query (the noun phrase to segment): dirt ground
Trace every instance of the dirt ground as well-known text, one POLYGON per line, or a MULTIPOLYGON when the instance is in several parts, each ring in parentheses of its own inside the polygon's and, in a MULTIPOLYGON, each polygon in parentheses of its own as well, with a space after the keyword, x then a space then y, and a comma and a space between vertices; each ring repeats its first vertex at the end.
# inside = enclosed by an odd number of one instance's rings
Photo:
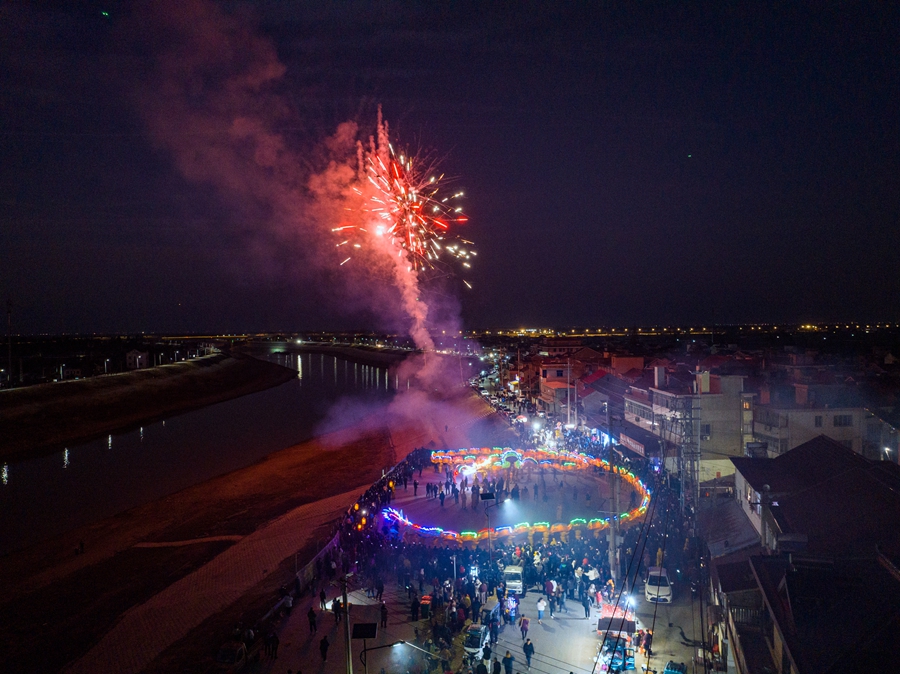
MULTIPOLYGON (((444 419, 422 419, 393 426, 370 424, 366 430, 349 429, 273 453, 256 464, 187 489, 166 498, 69 533, 39 545, 0 558, 0 578, 4 578, 4 592, 0 597, 0 634, 9 635, 0 658, 0 672, 56 672, 85 653, 127 611, 204 564, 244 536, 294 508, 359 487, 360 493, 411 448, 433 442, 435 429, 445 430, 444 419), (214 540, 176 547, 134 547, 137 543, 177 541, 234 536, 234 540, 214 540), (82 540, 85 553, 75 553, 82 540)), ((212 618, 160 656, 150 671, 194 671, 190 664, 209 660, 212 650, 221 643, 223 632, 246 614, 254 614, 291 576, 294 559, 284 561, 284 574, 273 574, 231 608, 212 618)), ((466 435, 471 432, 500 441, 508 429, 485 409, 485 403, 467 390, 450 397, 457 418, 472 419, 466 435)), ((314 555, 314 550, 300 556, 301 565, 314 555)))
POLYGON ((292 379, 297 374, 286 368, 237 353, 232 355, 218 354, 188 361, 121 374, 39 385, 0 392, 0 459, 26 458, 55 450, 64 444, 76 444, 100 436, 269 388, 292 379))

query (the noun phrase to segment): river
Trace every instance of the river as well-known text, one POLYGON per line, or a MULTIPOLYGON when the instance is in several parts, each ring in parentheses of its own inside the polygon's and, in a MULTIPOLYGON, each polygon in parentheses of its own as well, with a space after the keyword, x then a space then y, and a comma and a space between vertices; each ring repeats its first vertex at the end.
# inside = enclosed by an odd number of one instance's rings
POLYGON ((338 425, 349 425, 358 420, 352 415, 372 411, 372 406, 387 404, 394 390, 386 368, 359 364, 321 354, 293 353, 269 355, 271 361, 297 371, 297 378, 279 386, 167 419, 127 433, 116 434, 78 446, 63 447, 44 457, 0 464, 0 555, 165 496, 214 477, 252 464, 273 452, 310 439, 335 403, 342 400, 343 417, 337 420, 338 425))

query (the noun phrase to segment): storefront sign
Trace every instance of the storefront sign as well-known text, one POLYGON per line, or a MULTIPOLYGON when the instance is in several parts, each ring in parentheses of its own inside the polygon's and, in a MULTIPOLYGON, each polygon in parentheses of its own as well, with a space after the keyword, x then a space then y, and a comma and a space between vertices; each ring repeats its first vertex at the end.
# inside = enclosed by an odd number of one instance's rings
POLYGON ((644 457, 645 453, 644 446, 640 443, 624 434, 620 434, 620 444, 624 446, 638 454, 644 457))

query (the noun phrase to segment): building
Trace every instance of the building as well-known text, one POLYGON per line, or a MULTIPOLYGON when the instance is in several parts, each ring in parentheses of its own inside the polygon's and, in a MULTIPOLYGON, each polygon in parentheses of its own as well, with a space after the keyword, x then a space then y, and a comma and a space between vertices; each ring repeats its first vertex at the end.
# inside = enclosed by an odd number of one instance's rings
POLYGON ((788 388, 764 388, 753 410, 753 437, 756 442, 766 443, 769 456, 778 456, 820 435, 825 435, 857 453, 874 460, 882 459, 886 447, 889 455, 897 442, 898 436, 895 429, 861 404, 854 391, 844 386, 826 385, 794 384, 788 388))
MULTIPOLYGON (((735 458, 735 499, 759 537, 755 546, 712 559, 712 643, 730 672, 742 674, 770 671, 782 674, 845 674, 849 672, 891 671, 895 668, 900 618, 900 470, 894 463, 868 460, 836 441, 821 435, 775 458, 735 458)), ((717 512, 706 517, 706 523, 722 519, 717 512)))
POLYGON ((693 373, 693 381, 669 375, 662 367, 655 367, 651 381, 646 378, 632 385, 624 397, 624 420, 657 436, 667 444, 667 469, 676 472, 680 448, 684 445, 694 445, 699 453, 699 481, 704 481, 734 472, 729 457, 744 455, 744 441, 750 437, 749 427, 751 416, 753 394, 743 392, 744 377, 737 375, 717 375, 705 371, 693 373))

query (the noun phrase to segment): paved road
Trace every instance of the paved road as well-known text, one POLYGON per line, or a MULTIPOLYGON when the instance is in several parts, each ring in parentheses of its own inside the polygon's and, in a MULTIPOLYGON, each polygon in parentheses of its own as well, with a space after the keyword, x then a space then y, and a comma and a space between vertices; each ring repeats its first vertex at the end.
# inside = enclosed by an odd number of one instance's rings
MULTIPOLYGON (((530 671, 534 674, 567 673, 588 674, 592 672, 598 641, 596 630, 598 615, 594 610, 590 619, 585 619, 581 605, 569 601, 570 613, 557 614, 557 619, 538 624, 534 605, 539 595, 530 591, 523 602, 524 611, 532 620, 529 636, 537 649, 530 671)), ((277 661, 264 660, 255 671, 285 673, 288 669, 306 674, 337 674, 346 671, 346 653, 342 626, 336 625, 331 614, 320 615, 318 634, 310 635, 306 614, 312 604, 318 610, 318 598, 313 602, 308 598, 297 602, 293 614, 282 627, 280 655, 277 661), (328 661, 323 663, 319 653, 319 641, 324 634, 330 642, 328 661)), ((656 605, 646 602, 640 585, 635 596, 638 628, 653 628, 655 637, 651 667, 661 672, 669 659, 688 664, 688 672, 702 672, 691 665, 692 648, 681 635, 691 640, 700 638, 699 610, 691 604, 689 592, 683 587, 675 586, 675 602, 670 605, 656 605)), ((401 487, 393 505, 404 510, 411 518, 455 528, 465 524, 470 527, 485 516, 480 512, 465 511, 448 501, 443 510, 437 501, 423 498, 424 480, 438 478, 425 470, 417 498, 412 496, 412 485, 405 492, 401 487)), ((389 608, 389 624, 368 647, 382 646, 401 640, 413 641, 415 626, 423 628, 427 621, 410 622, 406 594, 389 581, 386 586, 385 599, 389 608)), ((418 653, 407 646, 399 645, 369 653, 368 670, 376 674, 383 668, 387 674, 404 673, 409 669, 409 657, 418 653)), ((521 635, 516 627, 510 626, 501 634, 498 650, 501 658, 507 649, 516 657, 515 672, 526 672, 521 635)), ((360 591, 351 593, 351 622, 379 622, 377 606, 360 591)), ((353 665, 357 672, 363 671, 359 658, 363 642, 353 642, 353 665)), ((328 587, 328 601, 339 593, 337 587, 328 587)), ((637 673, 646 662, 645 656, 637 656, 637 673)), ((526 510, 534 504, 526 502, 518 505, 526 510)))
MULTIPOLYGON (((543 625, 538 625, 533 605, 539 595, 531 591, 523 601, 524 610, 533 619, 529 635, 537 649, 530 670, 526 669, 520 631, 511 625, 501 633, 497 650, 501 658, 507 649, 516 657, 515 672, 538 674, 592 673, 598 641, 596 630, 598 615, 594 610, 590 619, 585 619, 581 607, 573 602, 568 602, 571 612, 558 614, 556 620, 545 619, 543 625)), ((257 672, 283 674, 289 670, 306 674, 340 674, 346 671, 346 653, 343 624, 336 624, 331 614, 318 611, 319 601, 307 599, 297 602, 292 614, 283 625, 280 635, 281 642, 278 660, 265 659, 253 669, 257 672), (319 614, 317 634, 311 635, 306 613, 313 605, 319 614), (327 663, 322 661, 319 650, 320 639, 326 635, 330 643, 327 663)), ((662 670, 669 659, 687 663, 689 672, 701 672, 690 665, 692 649, 683 644, 679 628, 684 628, 687 638, 693 638, 698 615, 688 598, 679 593, 674 604, 657 606, 652 668, 662 670)), ((387 645, 401 640, 414 641, 416 627, 424 628, 428 621, 411 622, 404 590, 388 582, 384 596, 389 609, 388 628, 380 628, 376 639, 366 643, 368 648, 387 645)), ((402 673, 408 671, 410 657, 421 657, 416 650, 404 645, 370 651, 368 655, 368 671, 377 674, 383 668, 387 674, 402 673)), ((364 590, 350 593, 351 624, 362 622, 379 622, 379 612, 375 601, 366 598, 364 590)), ((638 627, 648 628, 653 622, 654 606, 639 598, 637 606, 638 627)), ((364 671, 359 657, 363 647, 362 641, 353 641, 353 667, 356 672, 364 671)), ((328 602, 340 592, 337 587, 328 587, 328 602)), ((645 656, 637 656, 637 673, 646 661, 645 656)))

